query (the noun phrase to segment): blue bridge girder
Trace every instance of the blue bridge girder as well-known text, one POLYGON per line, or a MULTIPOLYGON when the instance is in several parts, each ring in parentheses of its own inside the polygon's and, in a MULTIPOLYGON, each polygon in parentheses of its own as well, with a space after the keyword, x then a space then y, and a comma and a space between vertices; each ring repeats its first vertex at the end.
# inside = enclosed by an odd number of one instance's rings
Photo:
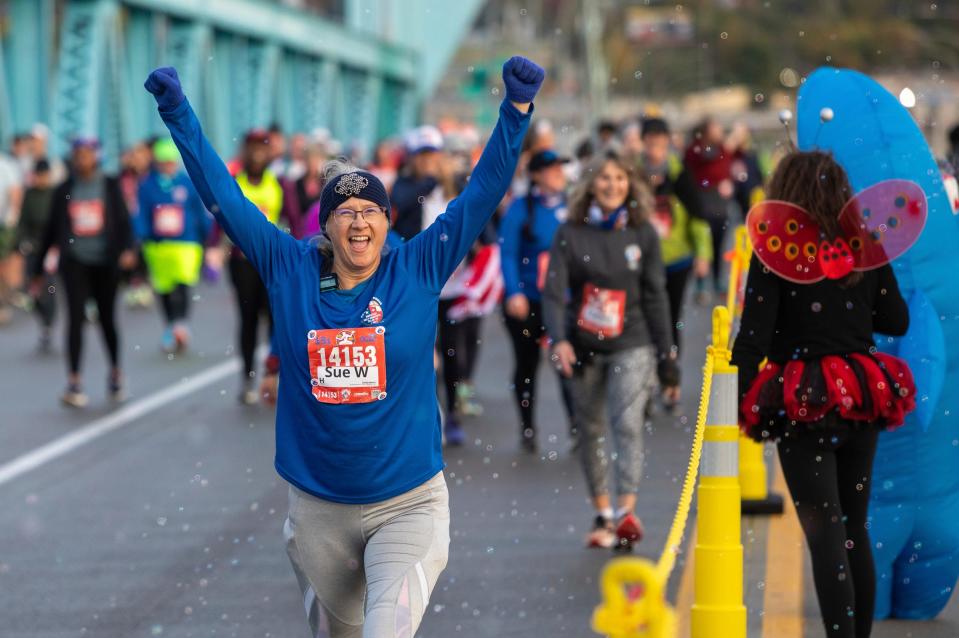
POLYGON ((482 4, 482 0, 346 0, 346 25, 336 24, 309 13, 260 0, 8 0, 5 28, 0 29, 0 137, 3 141, 41 121, 51 126, 50 152, 61 156, 76 135, 96 135, 102 140, 105 166, 115 170, 121 150, 138 140, 164 131, 150 96, 141 88, 148 71, 158 66, 175 66, 210 139, 221 154, 232 154, 244 130, 277 122, 288 132, 325 128, 344 143, 370 151, 379 139, 401 132, 415 123, 420 106, 431 92, 461 36, 482 4), (422 26, 423 19, 434 20, 437 27, 430 38, 422 26), (362 20, 372 13, 376 21, 362 20))

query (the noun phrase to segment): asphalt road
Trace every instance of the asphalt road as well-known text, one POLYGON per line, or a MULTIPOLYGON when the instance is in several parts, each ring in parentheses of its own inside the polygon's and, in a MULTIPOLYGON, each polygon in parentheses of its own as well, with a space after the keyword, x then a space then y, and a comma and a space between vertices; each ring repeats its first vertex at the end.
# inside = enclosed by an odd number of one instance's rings
MULTIPOLYGON (((34 353, 35 326, 25 314, 0 331, 0 579, 0 636, 11 638, 178 636, 308 637, 300 595, 285 554, 281 530, 286 511, 287 485, 273 472, 273 410, 238 406, 232 301, 224 286, 199 288, 195 303, 194 348, 188 355, 171 360, 158 351, 160 323, 157 311, 122 310, 122 349, 132 397, 122 409, 105 403, 106 371, 98 335, 89 327, 85 360, 91 408, 77 412, 64 410, 56 400, 65 380, 62 355, 40 357, 34 353), (92 425, 101 434, 44 459, 36 451, 92 425), (2 474, 12 461, 25 462, 14 474, 2 474)), ((452 510, 452 554, 418 635, 422 637, 590 636, 589 618, 599 598, 598 575, 611 553, 583 548, 583 539, 592 519, 578 462, 571 454, 553 373, 543 367, 539 410, 540 452, 531 456, 519 450, 517 420, 509 389, 511 356, 498 316, 486 320, 476 383, 486 414, 467 421, 468 445, 445 451, 452 510)), ((646 430, 647 456, 638 509, 648 532, 637 553, 655 559, 663 547, 686 467, 693 427, 689 417, 656 415, 646 430)), ((750 635, 760 636, 766 523, 744 523, 750 635)), ((684 366, 685 414, 694 415, 708 323, 707 310, 690 306, 684 366)), ((957 624, 912 624, 881 636, 954 636, 957 624)), ((684 563, 681 555, 671 586, 673 600, 684 563)), ((818 636, 813 599, 808 630, 818 636)), ((957 616, 954 602, 946 617, 957 616)))

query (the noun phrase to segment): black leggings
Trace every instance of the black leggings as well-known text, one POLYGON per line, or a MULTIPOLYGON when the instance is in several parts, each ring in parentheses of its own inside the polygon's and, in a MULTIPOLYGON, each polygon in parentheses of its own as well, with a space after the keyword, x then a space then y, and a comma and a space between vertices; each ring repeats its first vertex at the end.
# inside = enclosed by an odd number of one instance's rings
POLYGON ((178 284, 173 290, 168 293, 160 295, 164 318, 169 325, 179 321, 185 320, 188 316, 190 303, 190 288, 183 284, 178 284))
POLYGON ((711 266, 714 289, 718 291, 722 288, 721 279, 721 271, 724 260, 723 255, 724 240, 729 224, 728 215, 724 212, 720 215, 708 215, 707 220, 710 227, 711 233, 713 252, 713 258, 711 266))
POLYGON ((866 638, 870 635, 873 619, 876 578, 869 536, 866 526, 872 468, 879 432, 846 430, 836 435, 807 431, 778 442, 779 459, 811 554, 815 585, 827 636, 831 638, 866 638))
MULTIPOLYGON (((521 428, 527 438, 533 436, 536 430, 534 417, 536 378, 541 356, 540 340, 546 332, 542 322, 541 302, 537 301, 529 301, 530 312, 526 319, 522 321, 511 317, 504 312, 505 324, 511 339, 514 353, 514 367, 512 381, 515 400, 520 416, 521 428)), ((561 393, 568 420, 572 429, 572 396, 568 380, 560 376, 561 393)))
POLYGON ((689 266, 681 269, 666 272, 666 288, 668 297, 673 338, 675 346, 680 347, 680 332, 679 324, 681 320, 685 292, 689 276, 692 268, 689 266))
POLYGON ((254 356, 257 340, 260 315, 266 313, 268 324, 272 332, 272 322, 267 291, 253 265, 246 258, 232 257, 229 261, 229 270, 239 311, 240 326, 239 339, 245 374, 249 377, 254 376, 254 356))
POLYGON ((452 415, 456 405, 456 388, 459 383, 471 379, 478 357, 481 322, 481 318, 469 318, 459 321, 450 320, 446 314, 455 300, 440 300, 438 310, 438 346, 441 356, 442 368, 447 410, 447 415, 452 415))
POLYGON ((119 368, 119 343, 115 320, 115 303, 120 276, 119 269, 113 265, 88 265, 69 258, 63 260, 59 269, 66 295, 68 311, 67 347, 68 353, 68 369, 71 374, 79 374, 83 343, 83 331, 86 320, 86 302, 91 298, 95 301, 98 313, 98 321, 108 353, 110 362, 113 368, 119 368))
POLYGON ((56 286, 54 278, 48 275, 44 275, 43 283, 43 287, 33 299, 35 313, 42 327, 45 329, 51 328, 54 322, 56 314, 56 298, 55 296, 56 286))

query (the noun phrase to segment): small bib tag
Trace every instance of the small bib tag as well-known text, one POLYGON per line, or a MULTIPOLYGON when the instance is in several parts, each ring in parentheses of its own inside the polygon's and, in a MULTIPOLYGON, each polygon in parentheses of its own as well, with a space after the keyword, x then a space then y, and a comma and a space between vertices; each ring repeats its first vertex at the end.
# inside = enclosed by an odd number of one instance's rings
POLYGON ((320 293, 333 291, 338 289, 338 279, 335 273, 330 273, 332 274, 322 276, 320 280, 320 293))

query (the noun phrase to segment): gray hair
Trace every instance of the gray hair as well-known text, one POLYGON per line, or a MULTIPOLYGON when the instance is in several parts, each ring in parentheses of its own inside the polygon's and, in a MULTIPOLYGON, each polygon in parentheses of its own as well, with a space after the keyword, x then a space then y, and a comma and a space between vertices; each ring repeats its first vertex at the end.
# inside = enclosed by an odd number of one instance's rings
MULTIPOLYGON (((323 170, 324 178, 324 183, 329 183, 330 181, 343 174, 355 172, 361 170, 350 162, 348 158, 342 156, 328 160, 323 170)), ((333 256, 333 250, 332 243, 325 233, 311 239, 310 243, 318 249, 325 259, 328 259, 332 264, 333 256)), ((381 253, 383 255, 387 254, 390 250, 388 245, 384 243, 381 253)))
POLYGON ((352 164, 348 158, 342 156, 328 160, 324 168, 324 183, 328 183, 340 175, 355 172, 361 169, 352 164))

